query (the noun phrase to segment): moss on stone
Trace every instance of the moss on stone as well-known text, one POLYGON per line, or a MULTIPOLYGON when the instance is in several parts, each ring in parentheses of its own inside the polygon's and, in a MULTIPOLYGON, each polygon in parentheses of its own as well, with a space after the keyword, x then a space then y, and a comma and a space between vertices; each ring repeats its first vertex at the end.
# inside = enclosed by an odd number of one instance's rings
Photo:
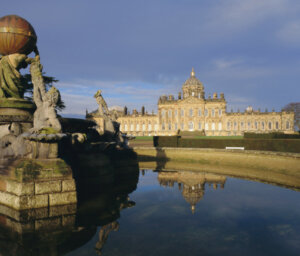
POLYGON ((29 109, 34 109, 36 108, 35 104, 27 100, 22 99, 8 98, 2 99, 0 99, 0 108, 12 108, 29 109))
POLYGON ((41 134, 55 134, 59 132, 59 131, 51 127, 44 127, 46 128, 42 128, 39 132, 41 134))

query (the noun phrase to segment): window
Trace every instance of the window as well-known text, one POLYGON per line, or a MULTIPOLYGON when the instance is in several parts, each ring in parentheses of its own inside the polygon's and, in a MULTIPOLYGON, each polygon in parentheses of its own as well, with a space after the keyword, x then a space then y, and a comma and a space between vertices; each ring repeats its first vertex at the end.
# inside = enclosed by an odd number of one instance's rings
POLYGON ((222 109, 219 109, 219 116, 222 116, 222 109))
POLYGON ((240 123, 241 129, 242 130, 244 130, 244 122, 242 122, 240 123))
POLYGON ((280 129, 279 128, 279 124, 277 120, 275 124, 276 130, 280 129))
POLYGON ((251 122, 248 122, 247 126, 249 127, 247 127, 249 131, 251 128, 251 122))
POLYGON ((181 109, 181 116, 184 117, 184 109, 181 109))
POLYGON ((271 130, 272 128, 272 122, 269 122, 268 125, 268 129, 271 130))
POLYGON ((208 130, 209 129, 208 124, 209 123, 205 123, 205 130, 208 130))
POLYGON ((132 131, 134 131, 134 126, 131 122, 130 129, 132 131))
POLYGON ((142 127, 142 131, 145 131, 145 124, 143 122, 142 127))
POLYGON ((181 130, 185 129, 184 128, 184 123, 181 123, 181 130))
POLYGON ((237 130, 237 122, 234 122, 234 130, 237 130))
POLYGON ((158 124, 156 122, 154 126, 155 131, 158 131, 158 124))
POLYGON ((222 123, 220 122, 219 121, 218 128, 219 131, 222 130, 222 123))
POLYGON ((176 117, 178 113, 177 110, 177 108, 174 112, 175 117, 176 117))
POLYGON ((124 131, 127 131, 128 127, 127 128, 127 123, 125 123, 124 127, 124 131))
POLYGON ((215 128, 215 123, 213 121, 212 125, 212 129, 214 132, 215 128))
POLYGON ((255 126, 256 131, 258 128, 258 122, 256 120, 254 124, 255 126))
POLYGON ((196 95, 194 94, 196 93, 192 92, 192 96, 196 95))
POLYGON ((168 125, 168 130, 171 130, 172 126, 170 122, 168 125))
POLYGON ((140 125, 138 123, 136 126, 136 131, 139 131, 140 127, 140 125))
POLYGON ((205 116, 208 116, 208 111, 209 110, 205 109, 205 116))
POLYGON ((286 121, 286 129, 290 129, 290 122, 288 121, 286 121))
POLYGON ((229 122, 227 122, 227 130, 230 130, 231 128, 231 123, 229 122))
POLYGON ((165 125, 166 124, 162 123, 162 130, 165 130, 165 125))
POLYGON ((168 117, 171 118, 172 116, 172 110, 169 110, 168 113, 168 117))
POLYGON ((152 129, 152 125, 149 121, 148 128, 148 130, 151 131, 152 129))
POLYGON ((193 109, 190 109, 189 112, 189 116, 192 117, 193 115, 193 109))
POLYGON ((165 110, 162 110, 161 113, 162 118, 165 117, 165 110))
POLYGON ((198 97, 200 100, 201 95, 202 94, 198 93, 198 97))
POLYGON ((198 116, 201 116, 201 109, 198 109, 198 116))
POLYGON ((202 128, 201 122, 199 122, 198 125, 198 129, 201 130, 202 128))
POLYGON ((212 108, 211 113, 212 117, 216 116, 215 115, 215 110, 213 109, 212 108))
POLYGON ((178 130, 178 125, 179 124, 175 123, 175 130, 178 130))
POLYGON ((263 122, 261 122, 261 129, 264 130, 265 128, 265 123, 263 122))
POLYGON ((189 130, 193 130, 194 129, 194 125, 193 122, 189 122, 189 130))

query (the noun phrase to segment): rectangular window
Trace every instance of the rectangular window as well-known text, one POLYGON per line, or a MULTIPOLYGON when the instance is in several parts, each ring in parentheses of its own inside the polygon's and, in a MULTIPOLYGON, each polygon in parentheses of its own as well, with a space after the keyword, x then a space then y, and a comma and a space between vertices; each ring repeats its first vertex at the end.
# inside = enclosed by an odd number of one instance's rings
POLYGON ((201 109, 198 109, 198 116, 201 116, 201 109))
POLYGON ((240 127, 241 125, 241 130, 244 130, 244 122, 241 122, 240 127))
POLYGON ((266 124, 263 122, 261 122, 261 127, 263 131, 265 129, 264 125, 266 124))
POLYGON ((212 108, 211 113, 212 117, 216 116, 215 115, 215 110, 213 109, 212 108))
POLYGON ((208 116, 208 111, 209 110, 205 109, 205 116, 208 116))
POLYGON ((193 122, 189 122, 189 130, 193 130, 194 129, 194 125, 193 122))
POLYGON ((168 113, 168 117, 171 118, 172 116, 172 110, 169 110, 168 113))
POLYGON ((222 123, 220 121, 218 125, 218 130, 221 131, 222 129, 222 123))
POLYGON ((184 130, 184 123, 181 123, 181 130, 184 130))
POLYGON ((279 124, 280 123, 276 122, 276 130, 280 129, 279 128, 279 124))
POLYGON ((178 112, 177 114, 177 108, 174 112, 175 117, 177 117, 178 112))
POLYGON ((268 125, 269 130, 273 129, 272 128, 272 122, 269 122, 268 125))
POLYGON ((229 122, 227 122, 227 130, 230 130, 231 126, 231 123, 229 122))
POLYGON ((215 128, 215 123, 213 121, 212 125, 212 129, 214 132, 215 128))
POLYGON ((181 117, 184 117, 184 109, 181 109, 181 117))
POLYGON ((176 122, 175 125, 175 130, 178 130, 178 126, 176 122))
POLYGON ((219 109, 219 116, 222 116, 222 109, 219 109))
POLYGON ((189 116, 192 117, 193 115, 193 109, 190 109, 189 112, 189 116))
POLYGON ((247 126, 248 124, 248 130, 252 129, 251 128, 251 122, 248 122, 247 126))
POLYGON ((168 130, 171 130, 172 127, 170 122, 168 125, 168 130))
POLYGON ((198 129, 201 130, 202 129, 201 122, 199 122, 198 125, 198 129))
POLYGON ((165 130, 165 125, 166 124, 162 123, 162 130, 165 130))
POLYGON ((209 129, 208 124, 209 123, 205 123, 205 130, 208 130, 209 129))

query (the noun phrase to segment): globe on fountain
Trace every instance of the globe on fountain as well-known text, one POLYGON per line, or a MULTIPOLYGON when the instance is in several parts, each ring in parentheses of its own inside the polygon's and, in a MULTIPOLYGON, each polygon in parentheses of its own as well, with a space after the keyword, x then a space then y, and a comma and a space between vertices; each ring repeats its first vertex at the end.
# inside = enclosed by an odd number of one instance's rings
POLYGON ((23 18, 16 15, 8 15, 0 18, 0 55, 7 55, 15 53, 25 54, 28 55, 33 51, 36 46, 37 38, 36 34, 32 26, 28 21, 23 18))

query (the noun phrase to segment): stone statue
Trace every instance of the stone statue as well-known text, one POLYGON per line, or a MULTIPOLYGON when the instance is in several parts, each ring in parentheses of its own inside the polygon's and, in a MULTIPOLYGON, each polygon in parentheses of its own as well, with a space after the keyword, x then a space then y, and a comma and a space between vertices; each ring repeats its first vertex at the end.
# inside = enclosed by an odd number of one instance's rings
POLYGON ((45 128, 53 128, 55 132, 61 132, 61 125, 57 117, 57 114, 55 108, 57 104, 60 99, 60 94, 58 90, 53 86, 51 88, 47 93, 46 88, 43 80, 42 73, 42 65, 40 64, 40 60, 39 55, 35 55, 37 56, 31 60, 30 70, 32 78, 32 82, 34 87, 33 98, 37 108, 34 114, 33 130, 38 131, 45 128))
POLYGON ((26 68, 28 64, 28 57, 24 54, 15 53, 10 55, 2 56, 0 60, 0 98, 16 98, 18 99, 23 98, 24 90, 24 86, 22 82, 22 76, 19 71, 22 68, 26 68))
POLYGON ((95 97, 98 104, 99 105, 98 110, 100 116, 104 116, 104 114, 109 115, 109 111, 106 103, 102 95, 101 94, 102 91, 100 90, 98 90, 94 96, 95 97))

